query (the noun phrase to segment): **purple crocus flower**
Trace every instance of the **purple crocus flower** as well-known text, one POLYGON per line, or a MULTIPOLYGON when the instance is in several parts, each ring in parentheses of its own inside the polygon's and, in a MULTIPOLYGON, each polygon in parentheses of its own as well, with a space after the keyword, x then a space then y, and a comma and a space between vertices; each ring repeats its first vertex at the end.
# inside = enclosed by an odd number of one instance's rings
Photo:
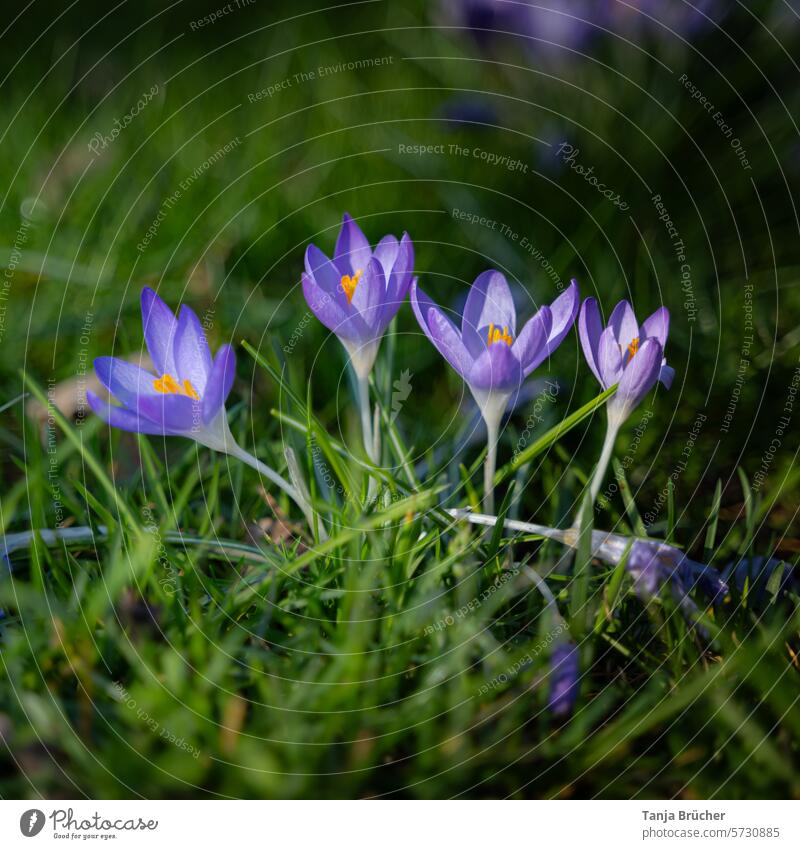
POLYGON ((620 301, 611 313, 607 326, 603 326, 598 304, 595 298, 589 297, 583 302, 578 320, 579 335, 586 361, 604 390, 618 383, 617 392, 608 404, 609 423, 618 427, 629 415, 655 383, 660 380, 666 388, 670 388, 675 370, 668 366, 663 354, 669 329, 669 312, 666 307, 660 307, 639 326, 630 303, 624 300, 620 301))
POLYGON ((578 307, 579 295, 576 280, 549 306, 544 306, 516 333, 516 311, 508 284, 503 274, 495 270, 489 270, 478 276, 470 289, 465 305, 460 332, 439 307, 413 282, 411 289, 411 303, 420 326, 436 348, 468 385, 485 418, 494 418, 503 413, 509 400, 518 390, 523 380, 557 348, 574 322, 578 307))
POLYGON ((476 277, 465 302, 460 332, 439 307, 413 282, 411 288, 411 303, 420 326, 436 348, 467 384, 481 411, 488 431, 488 451, 484 471, 485 509, 493 512, 493 485, 499 424, 511 398, 518 392, 524 379, 556 349, 574 323, 579 301, 579 292, 576 280, 549 306, 544 306, 516 333, 516 310, 508 284, 503 274, 495 270, 489 270, 476 277))
POLYGON ((140 297, 145 340, 155 371, 155 375, 125 360, 114 357, 99 357, 94 362, 96 376, 121 406, 103 401, 92 392, 87 392, 87 399, 94 412, 113 426, 124 430, 146 434, 186 436, 217 450, 228 451, 230 435, 225 414, 225 403, 232 387, 235 371, 235 354, 230 345, 222 345, 213 359, 202 326, 195 312, 183 305, 178 318, 151 288, 144 288, 140 297))
POLYGON ((579 650, 575 643, 569 640, 564 640, 553 649, 550 660, 550 685, 548 697, 548 708, 555 716, 562 717, 571 713, 577 700, 579 689, 579 650))
MULTIPOLYGON (((232 387, 235 373, 235 354, 230 345, 224 344, 212 358, 203 327, 195 313, 183 304, 177 318, 160 297, 150 288, 144 288, 140 297, 145 340, 156 373, 115 357, 99 357, 94 361, 95 371, 100 381, 121 405, 117 406, 87 390, 87 399, 93 411, 112 426, 126 431, 165 436, 184 436, 210 448, 234 456, 254 468, 286 492, 302 509, 309 521, 313 524, 313 514, 297 470, 293 475, 297 488, 238 445, 231 434, 226 417, 225 404, 232 387)), ((287 461, 292 469, 291 449, 287 449, 287 461)))
POLYGON ((339 338, 346 349, 358 377, 366 380, 374 363, 382 335, 406 298, 413 271, 414 253, 411 238, 405 232, 399 241, 392 235, 383 236, 373 250, 361 229, 349 214, 345 213, 332 260, 313 244, 308 245, 305 256, 305 272, 302 276, 302 287, 305 298, 313 314, 339 338))

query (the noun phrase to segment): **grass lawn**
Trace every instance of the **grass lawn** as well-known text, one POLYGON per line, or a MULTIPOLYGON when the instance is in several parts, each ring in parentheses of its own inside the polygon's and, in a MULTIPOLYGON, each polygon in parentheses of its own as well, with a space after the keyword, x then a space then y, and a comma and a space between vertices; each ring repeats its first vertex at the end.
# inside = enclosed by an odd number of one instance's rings
POLYGON ((215 19, 214 4, 106 4, 80 0, 64 9, 28 8, 3 33, 0 186, 0 523, 6 537, 0 575, 0 789, 3 798, 232 797, 796 798, 800 796, 798 447, 800 360, 798 68, 800 20, 785 2, 754 2, 695 22, 612 19, 597 29, 550 30, 537 18, 478 22, 453 3, 237 4, 215 19), (566 531, 583 515, 583 532, 572 549, 537 532, 470 525, 446 510, 481 507, 487 431, 466 384, 429 341, 406 302, 383 337, 368 389, 382 443, 374 464, 363 446, 356 375, 339 340, 309 311, 300 282, 309 242, 331 255, 344 211, 354 215, 373 245, 387 233, 411 235, 419 284, 440 305, 460 316, 472 281, 490 267, 507 276, 521 323, 575 279, 606 315, 625 297, 642 319, 664 304, 672 315, 666 353, 676 379, 648 392, 621 428, 595 504, 584 500, 605 436, 607 399, 585 360, 576 327, 530 377, 498 436, 495 514, 566 531), (212 351, 230 343, 237 358, 226 418, 239 445, 288 479, 286 448, 293 450, 317 517, 311 528, 287 493, 240 460, 186 439, 113 430, 85 405, 96 356, 142 357, 142 287, 196 310, 212 351), (667 581, 643 594, 627 549, 614 561, 596 555, 590 530, 663 541, 726 576, 727 591, 712 599, 702 587, 667 581), (576 646, 577 680, 568 710, 553 710, 552 691, 569 668, 553 664, 566 640, 576 646))

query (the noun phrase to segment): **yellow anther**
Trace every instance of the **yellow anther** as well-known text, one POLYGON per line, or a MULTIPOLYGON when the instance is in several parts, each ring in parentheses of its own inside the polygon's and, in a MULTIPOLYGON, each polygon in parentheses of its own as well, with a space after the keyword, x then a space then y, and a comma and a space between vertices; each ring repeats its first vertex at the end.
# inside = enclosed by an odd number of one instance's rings
POLYGON ((504 325, 502 333, 492 322, 489 327, 487 342, 490 345, 496 342, 501 341, 505 342, 508 346, 511 346, 513 342, 513 337, 508 332, 508 327, 504 325))
POLYGON ((632 359, 637 352, 639 348, 639 337, 634 337, 627 347, 627 349, 631 359, 632 359))
POLYGON ((341 278, 341 286, 346 296, 349 303, 351 303, 354 293, 363 270, 359 269, 352 276, 348 275, 343 275, 341 278))
POLYGON ((181 385, 171 374, 165 374, 160 378, 156 379, 153 384, 154 389, 158 392, 164 394, 178 394, 186 396, 198 401, 200 400, 200 396, 187 378, 181 385))
POLYGON ((199 395, 192 385, 190 381, 187 379, 183 381, 183 394, 195 400, 199 401, 200 397, 199 395))

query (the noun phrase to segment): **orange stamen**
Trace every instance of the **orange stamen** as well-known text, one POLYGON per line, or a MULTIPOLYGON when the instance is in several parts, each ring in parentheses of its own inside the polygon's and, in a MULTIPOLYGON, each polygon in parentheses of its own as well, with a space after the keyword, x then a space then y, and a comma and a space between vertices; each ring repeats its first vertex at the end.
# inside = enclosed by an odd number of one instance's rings
POLYGON ((154 389, 158 392, 164 394, 177 394, 192 398, 193 400, 200 401, 200 396, 187 378, 181 385, 171 374, 165 374, 160 378, 156 379, 153 384, 154 389))
POLYGON ((630 344, 627 347, 631 360, 637 352, 639 348, 639 337, 634 337, 630 344))
POLYGON ((352 276, 348 275, 343 275, 341 278, 341 286, 346 296, 349 304, 351 301, 363 270, 359 269, 352 276))
POLYGON ((505 342, 509 346, 511 346, 513 342, 513 337, 508 332, 508 327, 504 325, 502 333, 492 322, 489 327, 487 342, 489 346, 496 342, 501 341, 505 342))
POLYGON ((201 397, 199 395, 192 385, 190 381, 187 379, 183 381, 183 393, 194 400, 199 401, 201 397))

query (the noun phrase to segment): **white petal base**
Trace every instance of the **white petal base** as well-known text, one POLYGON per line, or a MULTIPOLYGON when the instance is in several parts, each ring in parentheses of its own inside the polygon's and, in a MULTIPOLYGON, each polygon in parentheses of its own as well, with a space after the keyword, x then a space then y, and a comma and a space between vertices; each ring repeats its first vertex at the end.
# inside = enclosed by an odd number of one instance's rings
POLYGON ((356 342, 340 338, 340 340, 347 351, 351 362, 358 378, 362 380, 368 378, 376 359, 380 343, 380 338, 369 342, 356 342))
POLYGON ((490 431, 498 431, 500 423, 514 392, 504 392, 480 390, 470 386, 470 390, 490 431))

